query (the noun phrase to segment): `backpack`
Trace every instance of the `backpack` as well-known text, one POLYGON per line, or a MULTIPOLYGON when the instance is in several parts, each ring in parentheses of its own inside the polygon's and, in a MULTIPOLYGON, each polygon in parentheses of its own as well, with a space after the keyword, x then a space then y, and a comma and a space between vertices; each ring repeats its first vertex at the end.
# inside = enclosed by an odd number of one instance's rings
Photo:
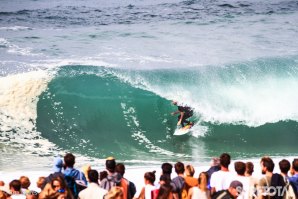
POLYGON ((68 187, 71 191, 74 197, 74 198, 78 198, 79 191, 74 177, 69 175, 64 175, 64 178, 68 187))
POLYGON ((132 199, 134 196, 136 192, 136 188, 134 183, 130 181, 129 180, 128 191, 128 199, 132 199))
POLYGON ((292 184, 288 181, 287 180, 286 187, 286 191, 284 196, 286 196, 283 198, 288 199, 295 199, 296 197, 294 189, 292 184))
POLYGON ((113 174, 108 176, 104 179, 102 180, 101 184, 101 188, 102 188, 108 191, 113 187, 116 186, 120 186, 121 184, 121 180, 122 176, 120 174, 116 173, 113 174))
POLYGON ((285 193, 286 185, 283 178, 280 174, 276 173, 272 175, 270 187, 269 191, 270 193, 270 199, 283 199, 283 197, 285 193))

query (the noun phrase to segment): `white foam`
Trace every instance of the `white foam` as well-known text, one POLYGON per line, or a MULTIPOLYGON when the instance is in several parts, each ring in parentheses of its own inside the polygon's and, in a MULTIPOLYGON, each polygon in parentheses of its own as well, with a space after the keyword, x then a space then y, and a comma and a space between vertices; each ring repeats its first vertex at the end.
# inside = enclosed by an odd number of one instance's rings
POLYGON ((32 28, 23 26, 9 26, 7 27, 0 27, 0 30, 10 30, 14 31, 23 30, 32 30, 32 28))
POLYGON ((48 140, 41 137, 39 132, 35 130, 35 126, 37 115, 37 103, 39 99, 38 97, 47 87, 47 83, 51 80, 51 76, 46 71, 33 71, 31 72, 3 77, 0 78, 0 124, 1 124, 0 128, 1 136, 11 141, 9 142, 5 141, 4 144, 14 143, 13 146, 18 147, 22 147, 25 151, 45 154, 51 151, 50 149, 56 147, 51 143, 48 140), (24 148, 21 146, 27 146, 24 148))

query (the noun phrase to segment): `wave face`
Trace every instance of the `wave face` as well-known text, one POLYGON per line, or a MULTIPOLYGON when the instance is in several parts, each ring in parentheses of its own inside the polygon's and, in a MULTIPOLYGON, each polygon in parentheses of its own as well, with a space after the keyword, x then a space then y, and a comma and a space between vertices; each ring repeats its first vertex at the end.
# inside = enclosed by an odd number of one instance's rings
POLYGON ((291 154, 295 145, 294 141, 298 136, 296 103, 298 96, 293 90, 298 84, 293 60, 260 60, 252 63, 232 65, 221 68, 209 68, 205 70, 168 70, 136 71, 90 66, 65 66, 60 68, 56 75, 48 85, 47 90, 41 94, 37 106, 37 117, 36 124, 37 130, 42 136, 62 149, 74 151, 83 155, 98 158, 102 158, 112 154, 123 160, 146 160, 159 161, 165 159, 175 160, 181 158, 199 162, 221 153, 223 148, 228 151, 235 157, 254 157, 258 154, 287 155, 291 154), (177 109, 171 105, 170 99, 175 99, 194 108, 196 115, 192 118, 196 123, 191 134, 178 137, 173 136, 176 126, 177 119, 169 114, 177 109), (283 70, 273 66, 283 64, 283 70), (263 66, 256 70, 253 65, 263 66), (268 142, 268 136, 275 138, 268 142))

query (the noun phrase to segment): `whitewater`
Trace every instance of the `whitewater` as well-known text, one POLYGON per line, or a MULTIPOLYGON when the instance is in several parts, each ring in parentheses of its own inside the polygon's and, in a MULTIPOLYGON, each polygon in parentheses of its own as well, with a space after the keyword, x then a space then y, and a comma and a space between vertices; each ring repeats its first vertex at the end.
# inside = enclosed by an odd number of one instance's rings
POLYGON ((179 160, 192 163, 196 166, 208 165, 211 157, 217 156, 224 152, 230 153, 234 159, 257 159, 263 155, 269 155, 275 157, 289 157, 297 156, 296 140, 298 139, 298 54, 298 25, 298 3, 294 1, 283 1, 277 0, 266 2, 257 0, 249 1, 182 1, 178 0, 146 1, 67 1, 31 1, 3 0, 0 6, 0 147, 1 154, 0 171, 50 168, 53 156, 70 152, 75 153, 81 166, 88 162, 100 168, 107 156, 114 156, 130 168, 158 165, 165 161, 175 162, 179 160), (180 137, 173 136, 178 119, 169 114, 177 109, 171 104, 171 100, 176 100, 180 103, 193 107, 195 113, 192 119, 195 123, 191 133, 180 137))

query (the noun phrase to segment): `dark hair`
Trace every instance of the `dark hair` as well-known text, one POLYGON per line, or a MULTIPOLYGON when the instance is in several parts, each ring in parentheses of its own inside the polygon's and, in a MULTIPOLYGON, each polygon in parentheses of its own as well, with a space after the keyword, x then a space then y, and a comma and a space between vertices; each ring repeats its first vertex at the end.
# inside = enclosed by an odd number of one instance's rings
POLYGON ((162 181, 166 182, 164 183, 166 184, 170 184, 171 183, 171 179, 169 175, 167 174, 163 174, 161 175, 159 180, 162 181))
POLYGON ((244 162, 238 161, 234 163, 234 165, 235 171, 236 171, 238 175, 244 175, 246 170, 246 166, 244 162))
POLYGON ((246 165, 246 171, 249 175, 253 175, 252 174, 254 171, 254 164, 251 162, 247 162, 246 165))
POLYGON ((173 164, 167 163, 163 163, 161 167, 162 168, 162 172, 163 174, 167 174, 171 175, 173 166, 171 165, 173 164))
POLYGON ((156 171, 151 171, 153 172, 147 172, 144 174, 144 178, 150 182, 150 183, 154 184, 156 178, 155 175, 156 171))
POLYGON ((75 156, 71 153, 67 153, 64 157, 64 162, 66 167, 68 167, 72 168, 74 166, 75 162, 75 156))
POLYGON ((21 184, 20 180, 13 180, 9 183, 9 187, 10 189, 13 188, 15 192, 16 190, 17 192, 21 191, 21 184))
POLYGON ((111 157, 106 160, 106 165, 105 163, 106 167, 106 168, 109 172, 114 173, 116 168, 116 162, 114 158, 111 157))
POLYGON ((261 160, 261 162, 265 168, 268 168, 266 169, 270 172, 273 172, 275 164, 274 164, 273 160, 269 157, 263 157, 261 160))
POLYGON ((220 165, 226 168, 228 168, 229 165, 231 160, 231 156, 227 153, 223 153, 222 155, 221 153, 220 160, 220 165))
POLYGON ((294 171, 298 172, 298 159, 296 158, 295 158, 292 163, 292 167, 294 170, 294 171))
POLYGON ((183 174, 185 170, 184 164, 181 162, 177 162, 175 165, 175 172, 178 174, 183 174))
POLYGON ((164 199, 169 198, 170 193, 172 192, 172 186, 169 184, 164 184, 160 186, 159 191, 157 197, 157 199, 164 199))
POLYGON ((124 175, 125 171, 125 167, 123 163, 118 163, 116 166, 116 172, 120 174, 121 174, 122 178, 124 175))
POLYGON ((60 176, 56 177, 51 180, 51 186, 54 190, 54 183, 53 185, 54 181, 59 181, 62 189, 65 189, 67 186, 65 180, 60 176))
POLYGON ((97 183, 98 183, 99 174, 98 173, 96 170, 89 170, 88 173, 88 177, 90 182, 97 183))
POLYGON ((99 180, 101 181, 107 177, 108 175, 107 171, 101 171, 99 174, 99 180))
POLYGON ((287 174, 291 167, 291 166, 289 161, 285 159, 281 160, 279 163, 279 167, 281 172, 287 174))

